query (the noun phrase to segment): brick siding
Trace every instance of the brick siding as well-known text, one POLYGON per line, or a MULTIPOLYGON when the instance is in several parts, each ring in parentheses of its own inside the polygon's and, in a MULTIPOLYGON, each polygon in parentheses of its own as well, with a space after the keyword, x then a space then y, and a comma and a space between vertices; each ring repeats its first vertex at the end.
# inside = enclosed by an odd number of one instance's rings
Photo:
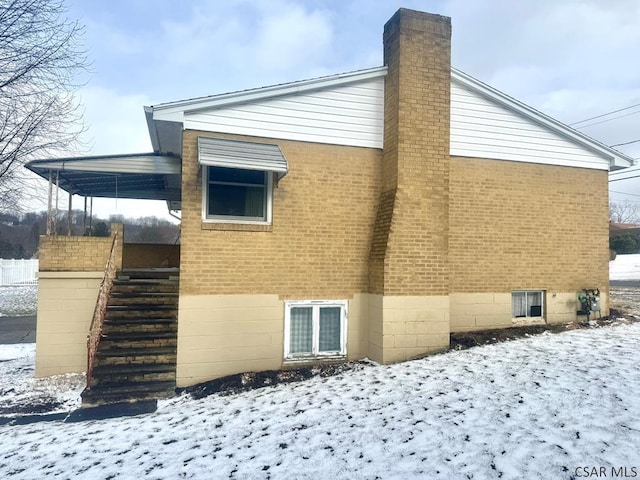
POLYGON ((606 171, 526 163, 453 157, 451 161, 451 183, 449 252, 452 284, 451 291, 456 293, 509 292, 516 289, 545 289, 561 292, 577 292, 588 286, 599 286, 604 292, 608 291, 608 176, 606 171))
MULTIPOLYGON (((374 238, 388 238, 381 275, 380 260, 374 261, 370 274, 371 292, 389 295, 447 295, 449 290, 448 248, 449 156, 450 62, 450 18, 401 9, 384 26, 384 59, 389 71, 385 83, 385 114, 383 168, 383 199, 394 194, 393 211, 390 222, 377 222, 378 228, 388 228, 388 232, 376 231, 374 238)), ((388 202, 381 202, 378 217, 384 220, 388 202)))
MULTIPOLYGON (((103 271, 109 256, 113 240, 112 237, 51 236, 50 236, 41 236, 39 246, 39 271, 57 271, 78 272, 103 271)), ((123 225, 119 224, 111 224, 112 235, 118 230, 119 238, 117 256, 117 269, 122 268, 123 225)))
POLYGON ((354 293, 368 292, 368 259, 380 188, 381 150, 227 135, 214 136, 258 142, 277 143, 287 159, 290 171, 273 189, 273 224, 269 228, 246 226, 202 223, 202 179, 197 160, 197 137, 211 134, 195 131, 185 131, 183 138, 182 243, 181 250, 181 294, 276 294, 285 299, 350 299, 354 293), (214 224, 218 230, 212 230, 214 224))

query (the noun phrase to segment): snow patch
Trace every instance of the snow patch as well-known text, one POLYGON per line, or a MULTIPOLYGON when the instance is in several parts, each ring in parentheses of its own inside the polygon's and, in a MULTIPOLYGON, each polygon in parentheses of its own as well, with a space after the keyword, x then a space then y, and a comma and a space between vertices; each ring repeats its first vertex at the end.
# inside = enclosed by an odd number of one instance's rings
MULTIPOLYGON (((311 478, 457 479, 518 478, 571 478, 581 466, 638 467, 637 447, 640 443, 640 323, 619 326, 570 331, 555 335, 534 336, 387 366, 371 366, 330 377, 316 377, 297 383, 282 384, 229 395, 214 394, 197 400, 185 394, 159 402, 157 412, 142 416, 67 424, 58 422, 0 426, 3 454, 0 458, 0 475, 15 478, 198 478, 298 479, 311 478)), ((29 389, 33 372, 31 351, 25 346, 0 346, 3 358, 14 358, 0 364, 0 390, 29 389)))
POLYGON ((615 260, 609 261, 610 279, 613 280, 640 280, 640 254, 626 254, 622 255, 617 255, 615 260))
POLYGON ((30 285, 26 286, 0 286, 0 317, 5 316, 27 316, 36 314, 37 306, 37 285, 30 285))

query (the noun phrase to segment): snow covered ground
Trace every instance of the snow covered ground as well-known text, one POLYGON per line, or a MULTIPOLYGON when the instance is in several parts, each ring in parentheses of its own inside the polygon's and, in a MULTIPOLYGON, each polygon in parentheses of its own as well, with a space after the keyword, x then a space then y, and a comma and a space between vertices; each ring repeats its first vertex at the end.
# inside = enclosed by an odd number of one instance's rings
MULTIPOLYGON (((475 479, 568 478, 584 476, 584 468, 603 467, 611 478, 611 468, 640 472, 640 323, 538 336, 439 355, 391 366, 369 366, 332 377, 317 377, 298 383, 284 384, 231 395, 216 394, 197 401, 185 395, 160 402, 158 412, 142 416, 77 423, 48 422, 0 426, 0 476, 16 478, 145 478, 164 479, 187 478, 291 479, 312 478, 347 479, 471 478, 475 479)), ((33 346, 1 347, 3 366, 18 365, 28 376, 33 346)), ((21 380, 0 374, 0 389, 6 391, 21 380)))
MULTIPOLYGON (((16 478, 257 478, 291 479, 308 478, 474 478, 577 478, 603 466, 608 478, 623 470, 632 478, 640 474, 640 323, 544 335, 448 353, 394 366, 370 365, 329 378, 316 377, 299 383, 280 385, 232 395, 216 394, 197 401, 185 395, 160 402, 158 412, 142 416, 79 423, 41 422, 25 425, 0 425, 0 476, 16 478)), ((79 395, 84 385, 84 375, 67 375, 34 380, 34 344, 0 345, 0 417, 31 412, 67 412, 79 406, 79 395)), ((35 315, 36 287, 0 287, 0 315, 35 315)), ((621 255, 610 263, 612 279, 640 279, 640 255, 621 255)), ((623 305, 638 310, 638 289, 624 289, 623 305)))
POLYGON ((5 316, 16 316, 35 315, 37 307, 37 285, 30 285, 26 286, 0 286, 0 317, 5 316))
POLYGON ((35 354, 35 344, 14 344, 12 345, 0 345, 0 416, 10 416, 14 414, 54 412, 67 412, 80 406, 80 394, 85 384, 85 374, 70 374, 38 379, 34 378, 35 354))
POLYGON ((616 259, 609 262, 610 276, 610 280, 640 280, 640 254, 627 254, 623 255, 617 255, 616 259))

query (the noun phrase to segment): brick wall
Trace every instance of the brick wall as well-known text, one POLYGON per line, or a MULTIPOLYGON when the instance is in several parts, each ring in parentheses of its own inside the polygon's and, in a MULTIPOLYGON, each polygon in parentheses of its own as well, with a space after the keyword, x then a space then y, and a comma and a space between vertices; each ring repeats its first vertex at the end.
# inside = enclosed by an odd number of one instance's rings
POLYGON ((514 162, 452 157, 451 162, 450 236, 449 243, 452 293, 510 292, 515 289, 545 289, 558 292, 577 292, 588 286, 599 286, 606 294, 608 286, 608 176, 606 171, 514 162))
POLYGON ((386 221, 386 209, 389 202, 381 202, 378 217, 376 239, 388 239, 383 262, 376 255, 372 256, 371 281, 371 292, 389 295, 446 295, 449 291, 449 273, 447 261, 449 156, 450 62, 451 25, 448 17, 401 9, 384 26, 384 60, 389 69, 385 83, 385 117, 383 165, 383 199, 390 195, 394 195, 393 212, 390 222, 386 221))
POLYGON ((123 258, 122 262, 124 268, 176 267, 180 267, 180 245, 156 244, 125 244, 123 248, 123 258))
POLYGON ((197 136, 213 135, 205 132, 185 131, 183 137, 183 167, 181 275, 180 283, 181 294, 276 294, 285 299, 346 299, 357 293, 368 292, 368 259, 380 187, 381 150, 226 135, 215 136, 258 142, 278 143, 288 161, 289 172, 273 190, 273 226, 239 226, 202 223, 202 180, 197 161, 197 136))
MULTIPOLYGON (((109 256, 114 237, 51 236, 41 236, 39 246, 39 271, 59 271, 76 272, 103 271, 109 256)), ((119 235, 117 254, 117 269, 122 268, 122 254, 123 224, 111 224, 111 235, 117 231, 119 235)))

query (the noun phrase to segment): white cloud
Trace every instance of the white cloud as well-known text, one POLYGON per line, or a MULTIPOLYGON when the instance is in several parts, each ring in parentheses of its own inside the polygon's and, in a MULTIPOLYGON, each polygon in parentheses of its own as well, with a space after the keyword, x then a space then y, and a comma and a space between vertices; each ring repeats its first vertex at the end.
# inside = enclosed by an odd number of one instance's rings
POLYGON ((306 73, 320 68, 333 51, 333 36, 331 15, 326 11, 304 6, 298 2, 279 1, 267 2, 234 1, 221 4, 196 4, 191 10, 186 19, 162 21, 163 36, 157 40, 159 45, 151 52, 158 69, 176 78, 176 88, 181 87, 183 91, 172 99, 218 93, 266 85, 305 77, 306 73))
POLYGON ((254 45, 254 57, 257 65, 263 70, 282 70, 289 71, 296 68, 313 66, 323 62, 323 57, 331 52, 332 38, 332 28, 329 14, 317 10, 309 11, 299 6, 295 6, 284 12, 277 12, 263 18, 260 22, 260 26, 254 45))
POLYGON ((108 88, 93 86, 87 86, 80 91, 79 98, 85 110, 85 121, 87 130, 81 139, 90 146, 89 154, 96 155, 122 153, 138 153, 147 152, 152 150, 147 130, 143 107, 150 103, 149 98, 142 94, 121 94, 114 90, 108 88))
MULTIPOLYGON (((640 49, 640 3, 635 0, 618 0, 603 2, 596 0, 541 0, 534 2, 507 2, 496 0, 481 0, 474 2, 452 0, 447 3, 447 14, 452 15, 453 31, 453 62, 455 66, 526 103, 562 121, 573 122, 640 102, 640 63, 635 60, 640 49)), ((640 114, 580 130, 608 145, 640 138, 640 114)), ((620 149, 634 156, 640 156, 640 149, 636 146, 620 149)))

